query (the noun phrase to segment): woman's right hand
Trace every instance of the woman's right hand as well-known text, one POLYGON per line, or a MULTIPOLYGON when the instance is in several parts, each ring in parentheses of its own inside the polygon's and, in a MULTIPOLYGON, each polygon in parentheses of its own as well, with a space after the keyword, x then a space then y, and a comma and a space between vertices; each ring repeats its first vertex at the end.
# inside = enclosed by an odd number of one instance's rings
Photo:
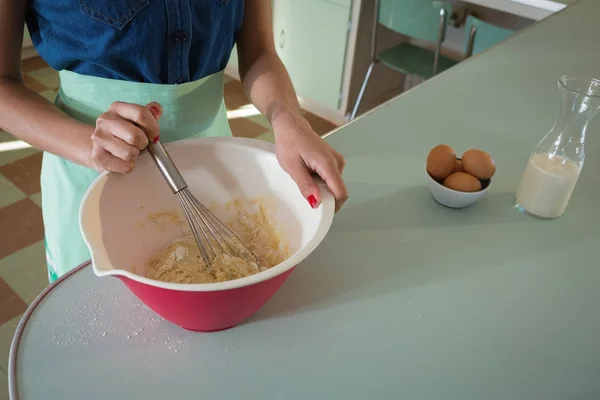
POLYGON ((140 152, 145 149, 148 143, 159 136, 159 129, 158 120, 163 112, 160 104, 152 102, 144 106, 136 104, 121 102, 114 102, 107 111, 99 116, 96 121, 96 127, 91 137, 93 146, 91 155, 95 168, 100 172, 107 171, 125 174, 131 172, 135 166, 135 162, 140 152))

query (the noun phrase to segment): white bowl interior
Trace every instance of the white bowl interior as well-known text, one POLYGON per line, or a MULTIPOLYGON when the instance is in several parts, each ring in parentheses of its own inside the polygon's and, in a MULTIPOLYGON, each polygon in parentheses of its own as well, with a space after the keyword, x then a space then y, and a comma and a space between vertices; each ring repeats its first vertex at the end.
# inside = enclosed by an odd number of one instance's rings
MULTIPOLYGON (((290 268, 307 256, 322 239, 330 226, 334 211, 334 202, 331 194, 322 187, 323 205, 314 211, 302 196, 292 179, 280 167, 270 144, 248 139, 222 138, 189 139, 165 146, 187 182, 190 191, 204 204, 213 208, 218 217, 228 219, 228 213, 223 206, 235 198, 247 205, 251 199, 265 206, 276 230, 287 247, 290 258, 285 262, 255 276, 218 284, 190 285, 183 286, 212 286, 233 287, 274 276, 290 268)), ((83 236, 91 251, 94 270, 98 275, 122 275, 154 285, 174 288, 174 284, 152 281, 144 277, 148 260, 172 240, 183 235, 188 222, 182 217, 180 204, 148 154, 144 154, 138 158, 135 170, 127 175, 103 174, 92 184, 82 202, 80 220, 83 236)))

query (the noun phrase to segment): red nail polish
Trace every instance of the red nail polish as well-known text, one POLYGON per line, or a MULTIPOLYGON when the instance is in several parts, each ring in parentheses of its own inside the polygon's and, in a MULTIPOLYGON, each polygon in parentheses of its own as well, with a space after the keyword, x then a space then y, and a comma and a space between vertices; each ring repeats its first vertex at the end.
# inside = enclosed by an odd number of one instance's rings
POLYGON ((312 209, 316 208, 317 204, 317 200, 315 196, 313 195, 309 195, 311 196, 308 196, 307 200, 312 209))
POLYGON ((156 143, 160 140, 159 137, 160 136, 158 136, 154 138, 152 142, 155 143, 156 143))
POLYGON ((155 107, 154 106, 150 106, 149 109, 151 113, 152 113, 155 118, 157 118, 159 114, 159 110, 155 107))

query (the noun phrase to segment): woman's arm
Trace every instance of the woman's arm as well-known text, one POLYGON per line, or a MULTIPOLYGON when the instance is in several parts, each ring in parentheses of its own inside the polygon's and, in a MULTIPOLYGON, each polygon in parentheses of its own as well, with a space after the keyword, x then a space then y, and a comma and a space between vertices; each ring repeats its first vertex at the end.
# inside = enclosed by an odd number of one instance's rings
POLYGON ((286 70, 275 50, 274 44, 271 0, 246 0, 243 22, 237 43, 238 47, 239 72, 246 93, 256 107, 265 115, 272 125, 277 124, 278 118, 285 118, 291 114, 301 116, 300 108, 295 92, 286 70))
POLYGON ((22 80, 20 64, 26 6, 26 1, 0 0, 0 127, 33 146, 58 155, 81 165, 92 167, 90 158, 92 143, 90 139, 94 127, 79 122, 67 116, 42 96, 25 87, 22 80))
POLYGON ((297 183, 302 193, 312 206, 316 207, 320 201, 320 193, 311 175, 315 172, 324 180, 336 199, 338 210, 349 195, 341 174, 345 164, 344 158, 334 150, 314 132, 302 114, 296 95, 286 69, 275 51, 273 33, 271 0, 245 0, 245 10, 241 30, 237 41, 240 76, 246 93, 258 110, 266 116, 274 130, 278 158, 281 165, 297 183))
POLYGON ((0 127, 33 146, 89 168, 125 173, 130 172, 140 151, 147 146, 148 138, 152 139, 159 134, 158 124, 150 109, 154 108, 158 117, 162 111, 159 104, 151 103, 145 106, 118 102, 113 103, 108 111, 98 117, 95 127, 78 121, 66 115, 43 97, 24 86, 20 66, 26 4, 26 0, 0 0, 0 127))

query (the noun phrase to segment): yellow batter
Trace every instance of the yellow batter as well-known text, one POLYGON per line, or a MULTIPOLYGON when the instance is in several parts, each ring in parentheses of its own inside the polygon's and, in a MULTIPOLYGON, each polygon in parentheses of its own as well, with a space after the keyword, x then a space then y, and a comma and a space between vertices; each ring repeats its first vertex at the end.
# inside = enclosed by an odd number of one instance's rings
POLYGON ((255 201, 250 208, 243 208, 238 200, 229 205, 236 210, 237 218, 228 224, 229 228, 234 231, 246 246, 257 256, 260 266, 244 259, 223 254, 218 254, 210 267, 206 266, 194 237, 190 234, 173 241, 150 260, 146 274, 148 278, 167 282, 180 283, 211 283, 237 279, 254 274, 272 267, 287 259, 287 247, 283 245, 268 217, 264 206, 255 201))

